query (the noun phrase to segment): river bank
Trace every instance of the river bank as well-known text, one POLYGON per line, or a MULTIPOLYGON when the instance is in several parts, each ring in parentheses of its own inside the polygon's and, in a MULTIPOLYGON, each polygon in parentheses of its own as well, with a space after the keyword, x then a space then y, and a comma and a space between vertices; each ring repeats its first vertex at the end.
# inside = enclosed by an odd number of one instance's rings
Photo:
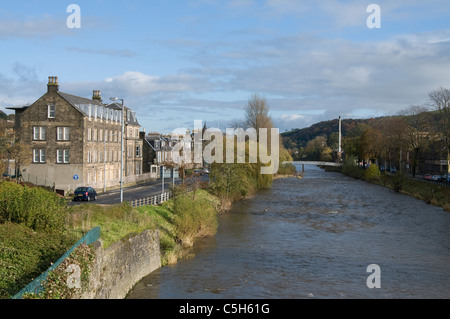
POLYGON ((378 178, 367 178, 364 173, 363 169, 356 167, 346 171, 341 168, 330 168, 328 167, 324 169, 329 172, 338 172, 356 179, 360 179, 368 182, 388 188, 392 190, 412 197, 423 201, 429 204, 443 208, 446 212, 450 213, 450 187, 431 183, 427 183, 413 179, 405 175, 399 173, 395 174, 383 174, 378 178))
POLYGON ((285 299, 340 298, 447 298, 449 294, 449 258, 448 253, 450 216, 441 209, 410 197, 371 183, 347 177, 338 173, 328 173, 315 167, 308 167, 302 179, 292 178, 278 179, 273 182, 272 187, 259 191, 251 198, 235 202, 231 210, 219 216, 219 226, 216 236, 199 239, 193 247, 193 258, 184 258, 177 263, 156 270, 133 287, 126 299, 210 299, 281 298, 285 299), (381 289, 370 289, 366 284, 368 277, 367 266, 377 264, 381 270, 381 289))

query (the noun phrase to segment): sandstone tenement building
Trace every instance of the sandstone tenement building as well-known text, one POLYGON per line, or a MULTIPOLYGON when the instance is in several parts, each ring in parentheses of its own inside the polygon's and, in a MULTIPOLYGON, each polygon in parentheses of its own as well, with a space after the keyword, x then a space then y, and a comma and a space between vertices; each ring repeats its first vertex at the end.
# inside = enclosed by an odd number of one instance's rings
MULTIPOLYGON (((94 89, 92 99, 90 99, 60 92, 57 77, 50 76, 47 88, 47 92, 31 105, 15 108, 15 125, 16 139, 31 146, 32 154, 32 164, 22 169, 23 178, 31 181, 46 180, 45 184, 52 183, 55 188, 67 191, 72 190, 79 186, 84 186, 88 185, 101 190, 105 187, 116 187, 120 186, 121 144, 121 123, 122 105, 118 103, 103 104, 100 91, 94 89)), ((140 125, 133 110, 124 106, 124 131, 123 178, 137 176, 143 174, 143 141, 140 137, 140 125)))

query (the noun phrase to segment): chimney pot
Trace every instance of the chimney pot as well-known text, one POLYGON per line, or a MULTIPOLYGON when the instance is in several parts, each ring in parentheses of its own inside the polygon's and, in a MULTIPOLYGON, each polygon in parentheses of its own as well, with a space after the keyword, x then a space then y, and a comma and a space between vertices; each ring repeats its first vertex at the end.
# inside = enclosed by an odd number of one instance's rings
POLYGON ((93 90, 93 95, 92 100, 96 100, 102 102, 102 100, 100 90, 93 90))
POLYGON ((59 89, 58 81, 58 77, 54 76, 49 76, 48 79, 49 79, 48 84, 48 92, 57 92, 59 89))

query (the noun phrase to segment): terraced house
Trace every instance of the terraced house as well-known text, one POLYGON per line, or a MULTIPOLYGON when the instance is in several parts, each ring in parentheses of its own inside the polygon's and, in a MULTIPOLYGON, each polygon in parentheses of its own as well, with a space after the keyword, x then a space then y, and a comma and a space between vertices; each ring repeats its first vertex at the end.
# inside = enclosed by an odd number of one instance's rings
MULTIPOLYGON (((94 89, 92 99, 60 92, 57 77, 49 77, 46 93, 31 105, 11 109, 15 110, 15 125, 16 139, 31 146, 32 154, 32 163, 22 170, 23 179, 40 185, 52 186, 57 189, 66 191, 73 190, 79 186, 91 186, 100 190, 107 188, 120 186, 121 148, 121 125, 122 105, 118 103, 103 104, 100 91, 94 89)), ((134 111, 128 107, 124 107, 124 133, 123 178, 129 180, 139 177, 143 171, 143 140, 139 137, 140 125, 134 111)))

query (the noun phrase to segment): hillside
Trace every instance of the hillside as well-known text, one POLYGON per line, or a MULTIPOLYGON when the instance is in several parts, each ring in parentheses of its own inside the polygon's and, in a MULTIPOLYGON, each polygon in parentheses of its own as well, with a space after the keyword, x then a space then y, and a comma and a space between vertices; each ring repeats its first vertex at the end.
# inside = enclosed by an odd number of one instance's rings
MULTIPOLYGON (((323 136, 329 139, 331 134, 339 132, 339 120, 337 119, 327 121, 323 121, 306 128, 298 129, 291 131, 282 133, 281 135, 284 146, 288 149, 300 148, 306 146, 308 142, 319 136, 323 136)), ((360 124, 370 125, 377 119, 342 119, 342 136, 346 136, 348 131, 349 132, 355 128, 360 124)))

